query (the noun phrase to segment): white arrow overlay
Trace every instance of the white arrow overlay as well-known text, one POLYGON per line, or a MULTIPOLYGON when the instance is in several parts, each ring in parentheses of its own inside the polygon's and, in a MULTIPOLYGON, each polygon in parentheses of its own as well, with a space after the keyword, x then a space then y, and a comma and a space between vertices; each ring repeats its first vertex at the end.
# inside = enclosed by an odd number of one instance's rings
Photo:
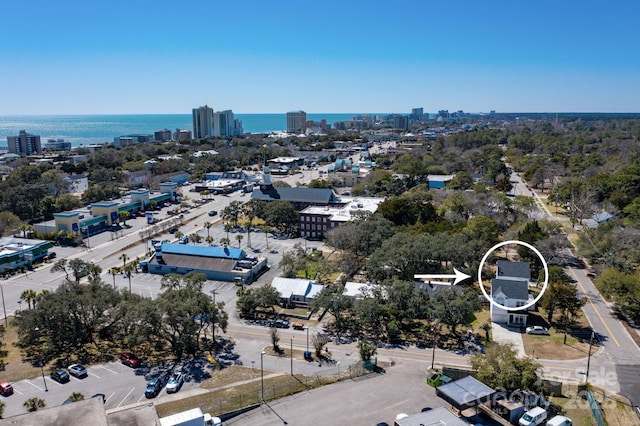
POLYGON ((462 281, 466 279, 471 278, 471 276, 461 272, 454 268, 455 275, 441 274, 418 274, 414 275, 414 278, 419 279, 456 279, 451 285, 455 285, 462 281))

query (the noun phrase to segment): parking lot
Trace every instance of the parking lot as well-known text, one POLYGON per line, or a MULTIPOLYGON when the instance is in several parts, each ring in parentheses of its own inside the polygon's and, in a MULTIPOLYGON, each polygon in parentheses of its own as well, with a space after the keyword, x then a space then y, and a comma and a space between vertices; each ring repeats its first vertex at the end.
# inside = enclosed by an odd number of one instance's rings
MULTIPOLYGON (((110 409, 120 407, 147 399, 144 394, 147 383, 151 378, 170 370, 171 366, 156 367, 152 368, 145 367, 133 369, 118 362, 110 362, 106 364, 87 366, 87 377, 81 378, 71 376, 69 382, 62 384, 52 380, 46 370, 44 378, 40 376, 25 380, 18 381, 13 383, 14 395, 0 398, 6 405, 4 417, 9 417, 26 412, 22 404, 29 398, 35 397, 43 399, 48 407, 60 405, 74 392, 81 392, 86 399, 96 394, 105 394, 105 408, 110 409)), ((193 374, 187 373, 188 379, 181 388, 180 392, 198 387, 193 374)), ((164 387, 157 397, 161 397, 167 393, 164 387)), ((181 365, 175 368, 180 369, 181 365)))

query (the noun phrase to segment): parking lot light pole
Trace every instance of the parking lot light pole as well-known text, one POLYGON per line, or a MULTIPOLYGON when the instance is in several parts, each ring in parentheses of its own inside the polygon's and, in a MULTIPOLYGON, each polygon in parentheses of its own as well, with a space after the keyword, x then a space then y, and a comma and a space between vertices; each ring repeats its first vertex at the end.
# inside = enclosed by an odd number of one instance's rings
POLYGON ((5 326, 5 332, 8 325, 8 320, 6 310, 6 308, 4 296, 3 289, 2 285, 0 285, 0 293, 2 297, 2 302, 4 314, 5 326))
MULTIPOLYGON (((48 392, 48 389, 44 373, 43 362, 42 355, 40 352, 39 357, 39 363, 41 368, 41 372, 45 389, 45 392, 48 392)), ((40 336, 40 331, 39 327, 35 327, 34 331, 36 332, 38 338, 38 342, 39 344, 40 336)))
POLYGON ((306 326, 305 328, 307 333, 306 344, 306 349, 308 353, 309 351, 309 326, 306 326))
POLYGON ((264 402, 264 378, 263 361, 263 357, 265 353, 263 350, 261 353, 261 397, 262 402, 264 402))
POLYGON ((290 342, 290 361, 291 367, 290 365, 291 372, 291 376, 293 376, 293 337, 291 337, 290 342))

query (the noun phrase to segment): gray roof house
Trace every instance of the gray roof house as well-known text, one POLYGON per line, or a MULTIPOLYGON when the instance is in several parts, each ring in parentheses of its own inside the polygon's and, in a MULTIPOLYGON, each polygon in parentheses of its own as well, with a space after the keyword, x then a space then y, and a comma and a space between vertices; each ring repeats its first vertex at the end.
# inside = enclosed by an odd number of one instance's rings
POLYGON ((498 307, 491 303, 491 320, 495 323, 522 327, 526 326, 527 318, 527 309, 518 309, 528 304, 530 300, 528 288, 530 279, 530 265, 526 262, 514 262, 503 260, 497 261, 497 277, 491 280, 491 297, 493 301, 504 308, 498 307))

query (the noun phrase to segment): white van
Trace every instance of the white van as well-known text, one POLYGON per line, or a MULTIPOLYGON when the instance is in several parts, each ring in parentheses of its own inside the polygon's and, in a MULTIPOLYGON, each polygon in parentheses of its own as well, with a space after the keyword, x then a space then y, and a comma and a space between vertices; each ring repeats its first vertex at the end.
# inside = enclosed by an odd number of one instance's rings
POLYGON ((556 416, 555 416, 546 423, 546 426, 571 426, 573 425, 572 420, 568 418, 563 416, 558 415, 556 416))
POLYGON ((537 426, 543 424, 547 417, 547 411, 540 407, 536 407, 526 412, 520 419, 519 422, 519 426, 537 426))

